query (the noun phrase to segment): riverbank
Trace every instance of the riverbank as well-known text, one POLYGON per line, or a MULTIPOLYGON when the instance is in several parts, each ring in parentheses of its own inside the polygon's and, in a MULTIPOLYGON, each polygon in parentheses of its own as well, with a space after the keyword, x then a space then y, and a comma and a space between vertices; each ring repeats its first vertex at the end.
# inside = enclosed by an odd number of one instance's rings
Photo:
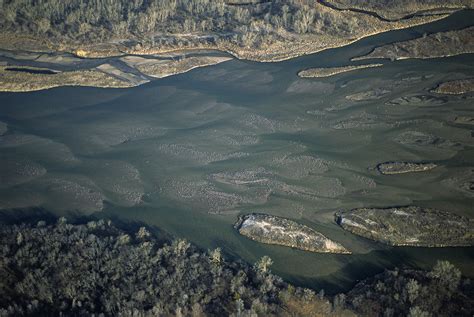
MULTIPOLYGON (((30 51, 42 51, 71 53, 81 58, 98 58, 117 57, 129 55, 154 55, 169 54, 175 52, 190 52, 202 50, 217 50, 231 55, 239 59, 261 62, 279 62, 306 55, 317 53, 326 50, 346 46, 367 37, 390 31, 408 28, 429 23, 448 17, 450 14, 416 17, 411 19, 391 22, 385 22, 369 15, 351 12, 340 12, 321 6, 322 12, 331 15, 331 20, 344 19, 354 20, 359 23, 355 29, 338 34, 328 30, 326 32, 295 34, 286 30, 279 30, 271 34, 268 39, 255 46, 243 45, 234 42, 228 34, 215 33, 211 34, 153 34, 156 39, 172 37, 180 45, 162 45, 158 47, 148 42, 141 42, 137 39, 117 39, 113 41, 91 45, 78 42, 51 43, 44 39, 38 42, 38 48, 30 51), (203 41, 209 38, 213 41, 203 41)), ((4 34, 0 39, 0 47, 4 49, 17 50, 24 45, 23 40, 29 44, 30 49, 35 39, 21 37, 12 41, 13 34, 4 34)))
MULTIPOLYGON (((82 58, 99 58, 114 57, 126 55, 151 55, 169 53, 174 51, 212 49, 219 50, 233 55, 237 58, 263 62, 274 62, 314 53, 327 49, 345 46, 366 37, 388 31, 411 27, 435 21, 446 17, 465 6, 454 7, 442 14, 436 13, 432 15, 416 15, 418 8, 412 8, 413 16, 391 20, 387 20, 370 12, 347 8, 341 9, 335 8, 330 2, 323 1, 315 3, 306 4, 299 8, 303 15, 308 15, 304 20, 308 25, 294 26, 287 25, 283 26, 272 25, 266 26, 267 30, 262 34, 261 27, 252 28, 243 33, 239 30, 224 31, 218 28, 207 31, 175 32, 151 32, 139 35, 128 34, 112 35, 108 36, 106 41, 96 41, 90 44, 85 41, 63 36, 54 38, 46 35, 14 32, 5 29, 0 38, 0 47, 14 51, 49 52, 68 52, 82 58), (327 28, 327 20, 332 28, 327 28), (309 25, 312 20, 314 25, 309 25)), ((255 23, 260 22, 260 10, 266 10, 267 3, 246 6, 245 9, 229 6, 229 10, 241 11, 246 10, 251 14, 255 14, 255 23)))
MULTIPOLYGON (((389 20, 378 14, 357 9, 335 8, 330 2, 321 2, 299 6, 297 11, 308 18, 303 19, 307 25, 299 25, 295 19, 294 25, 278 26, 280 22, 271 22, 267 25, 261 25, 260 16, 267 8, 267 2, 259 4, 251 3, 240 6, 229 5, 230 10, 246 10, 255 16, 255 20, 250 28, 244 27, 224 31, 218 28, 205 31, 175 32, 156 31, 138 35, 134 33, 117 34, 108 36, 106 40, 88 41, 70 36, 34 35, 6 30, 0 35, 0 47, 11 52, 8 57, 14 60, 17 55, 19 60, 35 62, 34 53, 38 53, 48 60, 54 62, 50 56, 72 54, 73 56, 62 60, 56 59, 63 66, 73 65, 82 61, 112 58, 122 59, 126 64, 137 70, 126 75, 127 67, 111 72, 111 66, 107 65, 91 71, 98 70, 114 78, 91 79, 87 76, 65 81, 66 85, 73 85, 120 88, 137 86, 153 79, 165 77, 188 71, 196 67, 202 67, 215 64, 221 61, 209 59, 195 59, 179 60, 174 63, 167 63, 160 60, 152 61, 156 56, 159 60, 163 56, 192 54, 197 51, 215 50, 229 54, 239 59, 261 62, 277 62, 348 45, 367 37, 385 32, 412 27, 443 19, 464 6, 453 7, 448 9, 441 5, 443 12, 417 14, 419 8, 415 6, 411 7, 411 15, 389 20), (141 70, 135 67, 141 64, 141 70), (144 57, 148 60, 137 60, 144 57), (100 82, 108 80, 109 83, 100 82)), ((23 77, 22 81, 32 80, 31 87, 18 85, 11 76, 4 76, 3 91, 29 91, 56 87, 60 84, 48 76, 42 76, 40 81, 45 81, 45 84, 35 84, 33 77, 23 77)), ((9 63, 11 67, 20 66, 9 63)), ((69 78, 73 74, 64 74, 69 78)))
POLYGON ((423 59, 448 57, 463 54, 474 53, 474 27, 469 27, 464 29, 445 32, 439 32, 427 35, 425 34, 419 38, 390 44, 377 47, 369 54, 353 58, 352 60, 356 61, 368 59, 385 59, 400 60, 414 58, 423 59))
MULTIPOLYGON (((155 78, 162 78, 186 72, 197 67, 204 67, 230 60, 224 57, 219 58, 206 56, 186 57, 186 54, 212 50, 224 52, 237 58, 262 62, 277 62, 319 52, 324 50, 348 45, 366 37, 390 30, 409 27, 434 21, 441 17, 434 17, 420 18, 394 25, 380 25, 370 33, 359 35, 355 38, 334 37, 329 34, 294 36, 287 32, 283 32, 284 40, 260 47, 242 47, 227 40, 223 40, 210 43, 193 43, 193 37, 189 38, 188 47, 155 47, 143 48, 142 45, 128 46, 118 43, 107 43, 90 46, 69 43, 55 44, 49 43, 44 39, 35 44, 35 38, 4 34, 0 38, 0 48, 10 50, 8 57, 14 59, 17 54, 20 60, 34 62, 41 56, 51 56, 72 53, 77 59, 57 59, 62 67, 79 63, 83 61, 118 57, 137 72, 134 74, 107 64, 92 68, 66 72, 54 77, 49 74, 29 74, 25 72, 17 72, 1 70, 0 91, 17 92, 33 91, 63 86, 87 86, 105 88, 125 88, 132 87, 146 83, 155 78), (160 56, 177 55, 178 58, 166 61, 162 60, 160 56), (77 49, 77 45, 82 47, 77 49)), ((21 68, 21 65, 9 63, 8 68, 21 68)), ((45 59, 54 62, 54 58, 49 57, 45 59)))

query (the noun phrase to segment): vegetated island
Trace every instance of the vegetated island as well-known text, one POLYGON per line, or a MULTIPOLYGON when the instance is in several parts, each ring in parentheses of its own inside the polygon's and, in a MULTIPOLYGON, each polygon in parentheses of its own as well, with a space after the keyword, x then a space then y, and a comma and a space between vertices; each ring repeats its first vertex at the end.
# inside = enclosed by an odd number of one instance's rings
POLYGON ((391 175, 408 173, 419 172, 423 172, 431 170, 437 167, 437 165, 433 163, 426 163, 404 162, 385 162, 377 165, 377 169, 381 174, 386 175, 391 175))
POLYGON ((467 93, 474 92, 474 78, 469 78, 471 79, 462 79, 444 82, 439 84, 436 88, 431 91, 438 94, 447 94, 454 95, 463 94, 467 93))
MULTIPOLYGON (((443 18, 455 11, 468 7, 474 7, 472 3, 460 5, 455 4, 447 10, 445 1, 416 0, 417 5, 429 2, 431 8, 442 8, 446 14, 415 15, 398 20, 389 21, 373 14, 359 10, 338 10, 325 1, 248 1, 239 6, 233 1, 171 0, 143 2, 117 1, 104 3, 74 0, 64 4, 31 2, 26 5, 19 0, 3 2, 0 14, 0 47, 14 51, 69 52, 81 57, 103 57, 130 54, 148 55, 186 49, 215 49, 228 52, 240 58, 258 61, 279 61, 349 44, 362 38, 391 30, 405 28, 430 22, 443 18)), ((366 2, 373 5, 379 0, 371 0, 366 2)), ((405 9, 419 9, 414 5, 405 9)))
POLYGON ((263 214, 250 214, 240 217, 234 226, 240 234, 258 242, 269 244, 273 244, 285 246, 307 251, 325 253, 339 253, 348 254, 352 253, 338 243, 331 240, 320 233, 306 226, 287 219, 263 214))
POLYGON ((363 56, 352 58, 353 61, 378 58, 383 58, 395 60, 414 58, 423 59, 445 57, 469 53, 474 53, 474 26, 465 29, 443 32, 439 32, 423 36, 419 38, 390 44, 377 47, 369 54, 363 56))
POLYGON ((328 77, 336 75, 342 73, 349 72, 361 69, 377 67, 383 66, 383 64, 367 64, 363 65, 355 65, 338 67, 320 68, 311 68, 303 70, 298 72, 298 76, 302 78, 315 78, 328 77))
POLYGON ((470 116, 457 116, 451 121, 458 124, 463 124, 474 125, 474 117, 470 116))
POLYGON ((343 229, 360 236, 373 240, 394 246, 442 247, 463 246, 470 246, 474 245, 474 220, 470 218, 465 217, 439 210, 414 206, 406 207, 378 208, 360 208, 351 210, 347 212, 336 212, 335 217, 336 221, 343 229))

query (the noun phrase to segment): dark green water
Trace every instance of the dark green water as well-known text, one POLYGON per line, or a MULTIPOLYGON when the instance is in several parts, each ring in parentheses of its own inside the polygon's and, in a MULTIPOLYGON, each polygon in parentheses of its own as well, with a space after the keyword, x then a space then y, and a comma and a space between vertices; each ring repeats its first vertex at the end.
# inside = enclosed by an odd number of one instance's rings
POLYGON ((303 68, 347 65, 351 57, 369 52, 374 46, 420 36, 424 33, 464 27, 474 20, 474 12, 461 12, 445 20, 408 30, 395 31, 365 39, 349 46, 279 63, 258 63, 243 61, 232 61, 164 79, 131 89, 60 88, 40 92, 0 94, 0 122, 0 131, 7 129, 0 138, 0 210, 40 206, 61 215, 72 213, 101 215, 148 223, 174 235, 184 237, 204 248, 222 247, 228 255, 252 262, 266 254, 274 260, 273 271, 298 284, 337 291, 350 287, 355 281, 395 265, 404 265, 428 268, 438 259, 448 259, 460 267, 466 275, 473 277, 474 248, 389 248, 352 235, 340 229, 333 221, 333 213, 338 210, 365 206, 385 206, 415 204, 434 207, 473 217, 474 192, 461 186, 473 180, 474 156, 472 126, 453 122, 457 116, 474 116, 472 96, 440 97, 430 92, 440 81, 474 76, 474 55, 428 60, 383 61, 384 66, 340 75, 327 79, 299 79, 295 74, 303 68), (354 251, 353 255, 314 254, 276 246, 262 245, 239 236, 232 227, 239 213, 263 212, 291 218, 314 228, 354 251), (437 161, 442 166, 428 173, 382 176, 373 170, 377 163, 393 160, 412 161, 437 161), (378 100, 350 101, 345 96, 375 90, 385 92, 378 100), (393 105, 388 102, 407 96, 429 96, 426 102, 393 105), (422 141, 434 138, 439 141, 430 144, 422 141), (230 184, 237 179, 241 184, 230 184))

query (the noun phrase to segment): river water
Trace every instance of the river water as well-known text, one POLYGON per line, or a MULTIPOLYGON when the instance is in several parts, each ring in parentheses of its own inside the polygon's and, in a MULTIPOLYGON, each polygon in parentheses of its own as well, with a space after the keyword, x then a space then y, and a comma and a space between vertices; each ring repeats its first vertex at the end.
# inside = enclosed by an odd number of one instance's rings
POLYGON ((472 125, 455 122, 458 117, 474 117, 473 96, 440 96, 429 92, 441 81, 474 76, 474 55, 470 54, 441 59, 425 60, 383 61, 384 66, 340 75, 325 79, 299 79, 296 74, 303 68, 350 65, 350 58, 370 52, 374 46, 421 36, 426 33, 470 26, 474 18, 473 11, 458 13, 445 20, 407 30, 394 31, 368 38, 348 46, 277 63, 259 63, 235 60, 156 81, 131 89, 107 89, 66 87, 28 93, 0 93, 0 204, 0 208, 12 213, 25 208, 39 206, 60 215, 94 215, 142 222, 168 233, 188 239, 205 249, 221 247, 228 256, 251 262, 266 254, 274 260, 273 271, 294 283, 335 292, 350 288, 357 280, 397 265, 429 268, 438 259, 448 259, 460 267, 465 275, 473 277, 474 248, 391 248, 346 233, 333 222, 334 211, 365 206, 393 206, 414 204, 442 209, 474 218, 474 147, 472 125), (287 217, 316 229, 354 251, 352 255, 315 254, 282 247, 259 244, 238 235, 232 226, 240 213, 260 212, 287 217), (374 168, 379 163, 387 161, 435 161, 441 166, 429 172, 389 176, 379 175, 374 168))

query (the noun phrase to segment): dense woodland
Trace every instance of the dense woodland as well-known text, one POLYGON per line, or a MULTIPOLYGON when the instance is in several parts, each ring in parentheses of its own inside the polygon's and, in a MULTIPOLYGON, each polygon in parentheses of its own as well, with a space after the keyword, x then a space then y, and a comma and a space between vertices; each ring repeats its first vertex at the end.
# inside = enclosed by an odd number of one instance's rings
POLYGON ((259 46, 264 41, 272 41, 284 32, 301 34, 323 32, 328 34, 335 33, 349 33, 356 21, 346 20, 334 22, 334 17, 327 12, 318 10, 314 1, 291 0, 278 0, 246 5, 237 5, 243 1, 207 0, 132 0, 103 1, 99 0, 75 0, 69 1, 47 0, 2 0, 0 4, 0 28, 5 31, 42 37, 71 40, 84 42, 117 40, 134 38, 153 46, 162 44, 176 45, 177 38, 167 35, 194 35, 204 41, 227 40, 243 46, 259 46))
POLYGON ((204 252, 183 239, 168 242, 156 239, 144 226, 134 233, 117 228, 109 221, 91 221, 85 224, 69 225, 63 217, 49 226, 43 220, 34 225, 0 225, 0 316, 39 315, 95 315, 155 316, 159 315, 176 316, 353 316, 352 310, 364 316, 471 316, 474 312, 473 289, 468 280, 462 279, 459 270, 447 262, 439 262, 431 272, 404 270, 389 271, 360 283, 349 294, 339 294, 329 301, 321 290, 317 295, 313 290, 292 287, 270 272, 272 260, 265 256, 252 266, 242 262, 226 260, 220 249, 204 252))
POLYGON ((133 234, 127 233, 104 221, 92 221, 82 225, 70 225, 62 217, 57 224, 47 225, 42 221, 35 225, 6 225, 0 227, 0 316, 73 314, 77 315, 104 314, 108 316, 122 315, 127 316, 145 315, 154 316, 250 316, 287 315, 288 310, 295 311, 319 312, 329 316, 336 312, 346 315, 338 308, 333 308, 328 300, 310 290, 291 287, 270 272, 271 258, 265 257, 252 266, 239 262, 225 260, 219 249, 203 252, 184 240, 175 240, 169 243, 161 243, 143 227, 133 234))
POLYGON ((403 270, 388 270, 372 278, 360 283, 344 297, 347 305, 362 316, 382 316, 386 317, 399 316, 419 317, 440 316, 474 316, 474 286, 469 279, 462 279, 460 271, 453 265, 446 261, 439 261, 430 272, 420 271, 407 269, 403 270))

